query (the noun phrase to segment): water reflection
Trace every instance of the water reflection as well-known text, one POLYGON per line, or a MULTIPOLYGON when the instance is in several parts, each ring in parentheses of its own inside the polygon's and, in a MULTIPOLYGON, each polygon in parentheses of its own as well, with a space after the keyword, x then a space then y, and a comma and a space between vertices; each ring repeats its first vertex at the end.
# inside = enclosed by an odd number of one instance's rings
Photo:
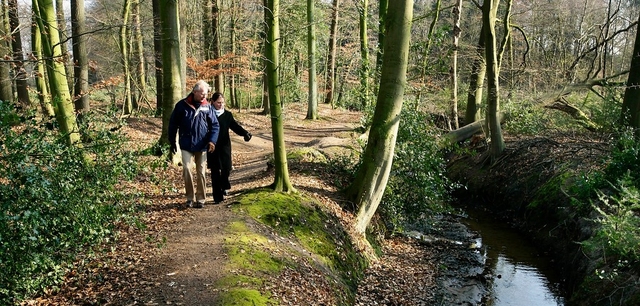
POLYGON ((496 306, 519 305, 554 306, 564 306, 564 299, 561 287, 562 279, 552 265, 549 258, 543 254, 524 238, 503 223, 495 221, 492 216, 483 211, 466 209, 469 216, 465 221, 469 228, 479 233, 480 237, 476 243, 476 247, 485 253, 487 266, 490 270, 493 276, 492 292, 486 305, 496 306))

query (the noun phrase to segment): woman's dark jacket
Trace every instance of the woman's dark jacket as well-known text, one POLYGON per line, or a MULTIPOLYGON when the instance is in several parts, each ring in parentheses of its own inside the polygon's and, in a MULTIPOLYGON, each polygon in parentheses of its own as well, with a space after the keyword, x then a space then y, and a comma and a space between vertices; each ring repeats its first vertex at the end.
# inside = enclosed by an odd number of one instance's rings
POLYGON ((208 153, 207 162, 209 168, 214 168, 214 162, 219 163, 217 169, 226 169, 230 170, 232 166, 231 151, 231 142, 229 132, 231 130, 238 135, 245 136, 249 133, 245 129, 236 122, 231 112, 225 110, 224 113, 217 118, 220 127, 218 139, 214 153, 208 153))
POLYGON ((212 105, 205 101, 199 104, 194 104, 193 99, 193 94, 189 94, 185 99, 179 101, 175 106, 169 122, 168 135, 170 144, 175 144, 176 138, 176 134, 179 133, 179 145, 181 149, 191 152, 202 152, 207 151, 209 142, 216 144, 216 150, 218 145, 219 133, 221 130, 212 105))

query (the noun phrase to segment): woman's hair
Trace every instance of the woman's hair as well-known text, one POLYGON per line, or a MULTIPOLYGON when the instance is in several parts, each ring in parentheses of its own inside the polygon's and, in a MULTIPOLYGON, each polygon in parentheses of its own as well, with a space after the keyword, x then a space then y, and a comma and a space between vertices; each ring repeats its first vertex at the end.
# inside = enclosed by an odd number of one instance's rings
POLYGON ((216 93, 213 93, 211 100, 211 102, 215 102, 220 97, 224 97, 222 93, 218 92, 214 92, 216 93))

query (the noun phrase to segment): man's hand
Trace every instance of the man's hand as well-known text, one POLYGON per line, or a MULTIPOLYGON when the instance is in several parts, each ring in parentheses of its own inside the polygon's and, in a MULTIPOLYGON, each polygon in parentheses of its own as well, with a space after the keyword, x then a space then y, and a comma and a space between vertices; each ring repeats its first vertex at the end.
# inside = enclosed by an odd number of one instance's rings
POLYGON ((170 153, 172 154, 176 154, 177 152, 177 146, 174 142, 174 144, 171 144, 170 147, 170 153))
POLYGON ((244 137, 244 141, 247 142, 251 140, 252 136, 252 134, 248 132, 247 133, 244 137))
POLYGON ((208 152, 212 152, 211 153, 215 151, 215 144, 211 142, 209 142, 208 147, 208 152))

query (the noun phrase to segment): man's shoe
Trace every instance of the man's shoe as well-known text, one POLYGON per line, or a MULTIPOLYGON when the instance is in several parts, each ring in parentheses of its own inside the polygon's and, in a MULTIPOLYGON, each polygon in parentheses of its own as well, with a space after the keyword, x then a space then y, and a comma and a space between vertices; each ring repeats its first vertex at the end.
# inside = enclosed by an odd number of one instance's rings
POLYGON ((229 190, 223 190, 223 192, 222 192, 224 196, 228 196, 229 192, 229 190))
POLYGON ((187 200, 186 203, 186 207, 188 208, 192 208, 193 206, 193 201, 191 200, 187 200))
POLYGON ((195 204, 194 202, 193 208, 203 208, 204 204, 203 202, 196 202, 195 204))

